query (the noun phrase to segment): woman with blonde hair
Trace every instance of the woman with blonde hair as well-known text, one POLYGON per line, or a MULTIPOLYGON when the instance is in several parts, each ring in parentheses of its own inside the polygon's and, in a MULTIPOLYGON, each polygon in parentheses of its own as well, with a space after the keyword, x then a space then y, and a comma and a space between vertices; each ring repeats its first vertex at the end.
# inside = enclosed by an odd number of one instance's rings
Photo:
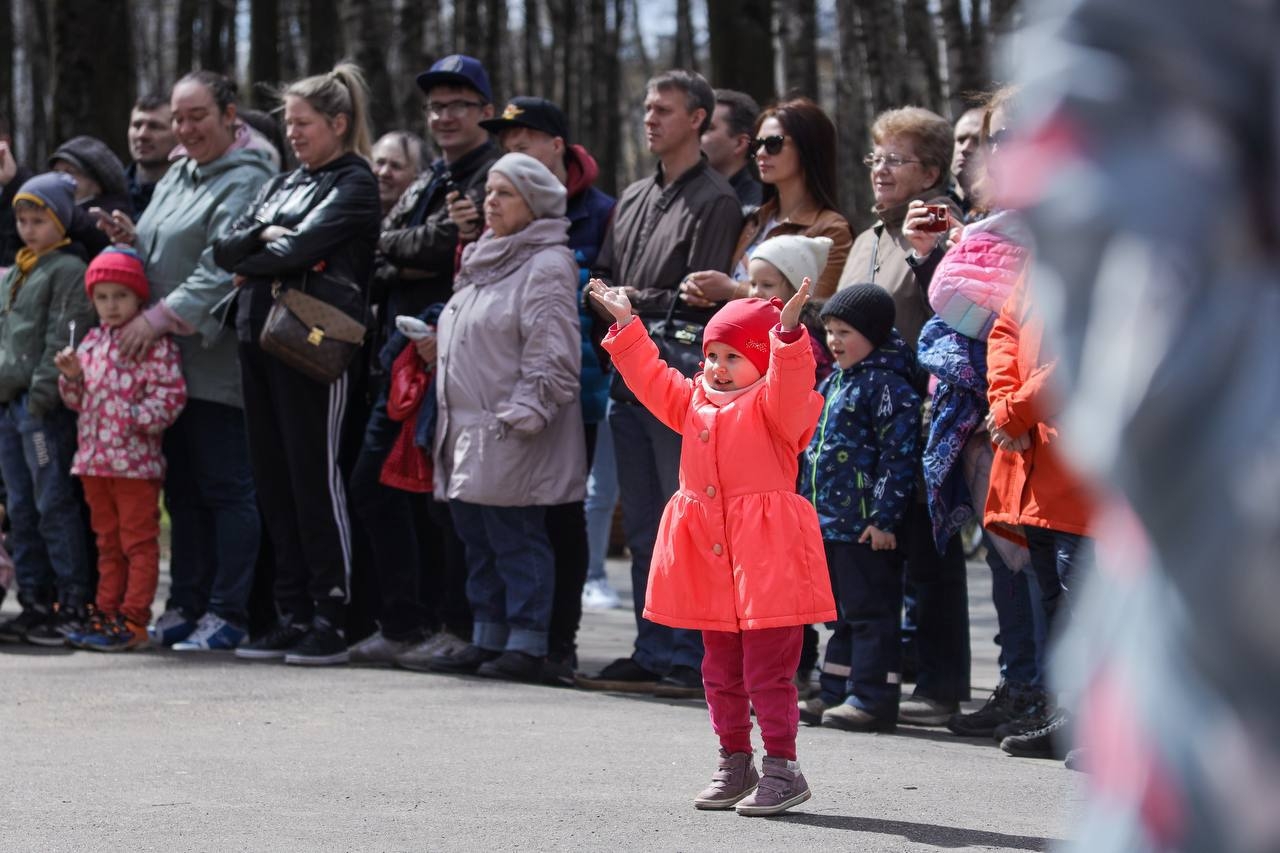
POLYGON ((358 67, 341 63, 333 71, 294 82, 283 91, 286 136, 300 166, 272 180, 215 246, 215 262, 235 274, 240 287, 236 319, 251 459, 264 520, 276 554, 275 598, 280 620, 275 628, 236 650, 237 657, 309 665, 344 663, 348 657, 342 619, 349 596, 351 537, 343 478, 337 464, 351 376, 357 364, 329 385, 311 378, 265 351, 259 342, 265 319, 279 293, 298 286, 363 323, 381 213, 377 182, 369 165, 368 91, 358 67))

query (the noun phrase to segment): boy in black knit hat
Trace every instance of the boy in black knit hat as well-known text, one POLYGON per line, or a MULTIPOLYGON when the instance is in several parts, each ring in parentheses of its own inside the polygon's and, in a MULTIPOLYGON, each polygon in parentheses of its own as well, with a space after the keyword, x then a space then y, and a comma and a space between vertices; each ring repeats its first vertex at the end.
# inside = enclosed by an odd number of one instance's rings
POLYGON ((920 457, 920 397, 911 385, 916 356, 894 329, 894 300, 882 287, 861 283, 836 292, 820 311, 837 369, 818 386, 825 400, 818 427, 804 456, 800 487, 818 511, 839 617, 827 646, 820 676, 820 695, 798 703, 802 722, 856 731, 892 731, 897 725, 901 666, 900 616, 903 590, 903 561, 894 533, 909 507, 920 457))

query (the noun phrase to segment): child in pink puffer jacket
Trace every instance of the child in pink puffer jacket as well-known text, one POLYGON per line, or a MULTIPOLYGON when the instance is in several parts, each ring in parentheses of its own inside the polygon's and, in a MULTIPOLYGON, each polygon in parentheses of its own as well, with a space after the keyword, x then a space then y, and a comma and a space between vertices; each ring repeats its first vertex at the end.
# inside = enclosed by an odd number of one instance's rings
POLYGON ((123 651, 144 645, 159 573, 159 495, 166 466, 160 447, 164 430, 174 422, 187 400, 177 346, 168 336, 158 338, 137 360, 122 357, 119 344, 122 327, 138 313, 150 293, 141 259, 129 249, 108 249, 96 257, 85 272, 86 290, 101 323, 87 334, 76 351, 67 346, 55 358, 62 398, 68 408, 78 413, 78 445, 71 472, 81 477, 99 552, 99 581, 96 598, 97 615, 88 628, 67 638, 76 646, 101 651, 123 651))

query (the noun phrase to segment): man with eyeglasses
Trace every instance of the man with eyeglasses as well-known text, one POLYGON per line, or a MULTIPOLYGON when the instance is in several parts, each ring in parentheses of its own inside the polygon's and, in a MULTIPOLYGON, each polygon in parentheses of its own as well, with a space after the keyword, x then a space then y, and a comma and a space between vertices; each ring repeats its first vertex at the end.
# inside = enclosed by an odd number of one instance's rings
MULTIPOLYGON (((442 58, 416 78, 426 97, 424 107, 427 126, 441 156, 406 189, 384 220, 378 248, 374 295, 380 323, 373 350, 376 354, 395 329, 396 315, 422 316, 429 306, 450 299, 458 241, 478 238, 483 222, 467 218, 465 230, 456 225, 451 210, 473 203, 479 210, 489 169, 502 153, 480 123, 493 116, 491 85, 482 63, 467 55, 453 55, 442 58)), ((380 596, 378 616, 380 631, 350 649, 352 662, 391 664, 425 671, 431 658, 463 647, 471 634, 470 615, 465 596, 466 568, 447 544, 425 561, 420 556, 429 543, 453 540, 452 524, 444 504, 416 501, 417 496, 380 484, 380 473, 402 426, 387 417, 385 375, 375 375, 370 386, 378 401, 371 415, 351 481, 352 502, 371 543, 380 596), (420 576, 424 561, 435 569, 429 581, 420 576)))
POLYGON ((379 243, 380 262, 375 275, 378 284, 385 288, 386 302, 383 318, 387 330, 397 314, 419 315, 431 303, 446 302, 451 293, 455 254, 459 239, 470 241, 479 236, 483 222, 472 218, 466 229, 460 229, 451 218, 449 207, 471 201, 478 211, 481 207, 488 170, 502 153, 480 122, 493 117, 492 93, 487 73, 478 59, 463 55, 451 55, 438 61, 416 78, 425 95, 424 112, 430 134, 441 155, 406 191, 387 216, 379 243))
MULTIPOLYGON (((743 220, 739 200, 726 179, 710 166, 700 147, 701 135, 708 130, 716 103, 713 90, 701 74, 673 69, 650 80, 645 89, 644 120, 647 148, 660 160, 655 174, 626 188, 615 210, 615 218, 595 266, 595 276, 615 286, 624 287, 637 314, 651 328, 670 317, 702 327, 716 309, 694 307, 677 295, 680 282, 692 271, 712 269, 727 272, 743 220)), ((594 677, 578 679, 581 687, 647 693, 671 697, 701 697, 702 640, 699 631, 670 628, 642 618, 650 564, 665 504, 678 487, 681 437, 644 409, 616 375, 611 390, 613 402, 608 419, 617 450, 617 470, 626 536, 632 556, 631 571, 637 631, 633 655, 613 661, 594 677)), ((701 347, 700 332, 688 345, 701 347)))

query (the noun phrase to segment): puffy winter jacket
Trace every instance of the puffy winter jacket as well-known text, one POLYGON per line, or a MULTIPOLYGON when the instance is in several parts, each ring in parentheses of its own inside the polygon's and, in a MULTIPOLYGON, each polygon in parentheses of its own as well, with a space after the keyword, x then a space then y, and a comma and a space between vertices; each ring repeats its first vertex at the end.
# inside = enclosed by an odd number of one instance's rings
POLYGON ((817 389, 826 398, 816 431, 805 453, 800 489, 818 511, 824 540, 855 543, 868 524, 891 533, 900 524, 912 498, 920 456, 921 398, 911 385, 916 357, 895 331, 890 340, 854 366, 833 372, 817 389))
POLYGON ((985 340, 998 313, 1025 269, 1029 258, 1029 234, 1013 211, 1003 211, 965 227, 959 242, 946 253, 936 268, 929 286, 929 303, 938 316, 953 330, 970 338, 985 340))

